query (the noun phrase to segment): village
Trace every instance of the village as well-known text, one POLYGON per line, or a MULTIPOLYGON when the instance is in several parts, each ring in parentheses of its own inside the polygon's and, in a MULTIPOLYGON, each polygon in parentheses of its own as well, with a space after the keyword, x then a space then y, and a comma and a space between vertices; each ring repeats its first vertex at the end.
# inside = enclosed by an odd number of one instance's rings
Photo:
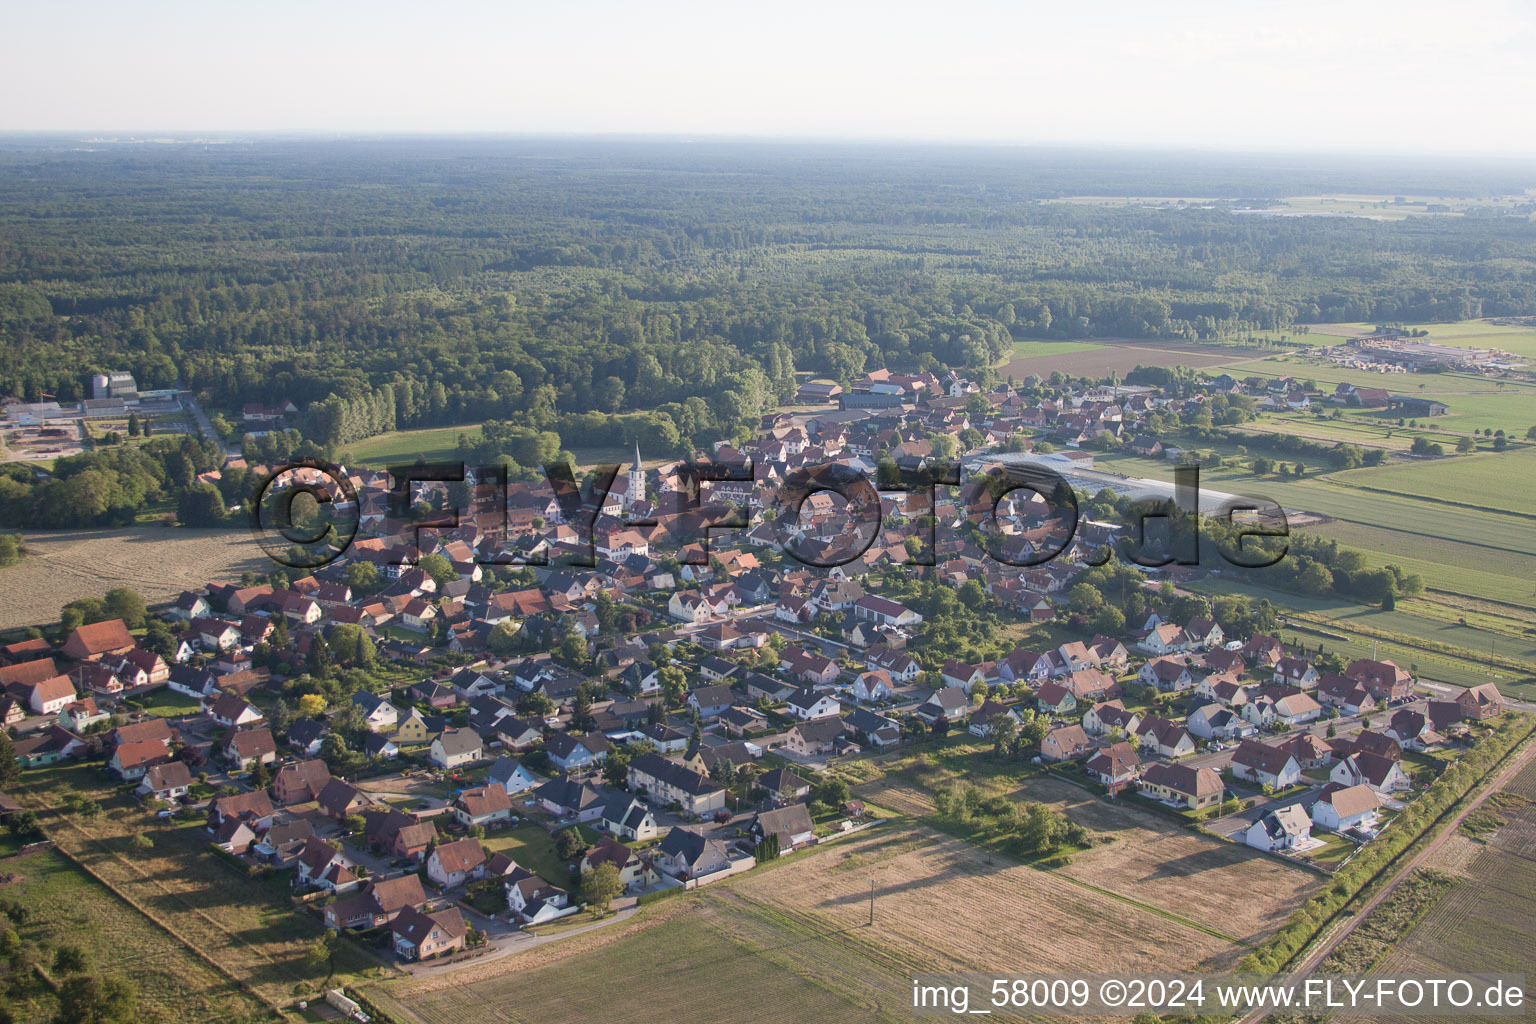
MULTIPOLYGON (((829 464, 875 476, 883 463, 915 475, 964 457, 967 472, 1020 455, 1078 485, 1103 437, 1145 458, 1176 459, 1144 426, 1243 398, 1283 404, 1295 383, 1216 381, 1210 390, 1056 381, 1064 397, 1035 401, 1002 384, 989 392, 954 374, 895 375, 877 370, 852 390, 807 384, 799 397, 826 409, 768 416, 753 439, 699 454, 720 472, 693 479, 679 462, 647 469, 639 448, 606 489, 575 501, 544 482, 416 482, 411 519, 399 519, 389 473, 342 467, 361 532, 336 561, 190 590, 133 629, 119 617, 75 625, 58 645, 41 636, 0 648, 1 712, 23 770, 92 763, 157 817, 204 819, 211 850, 246 871, 289 872, 292 891, 333 930, 361 932, 405 962, 440 961, 559 926, 585 908, 616 909, 709 884, 878 823, 883 812, 850 790, 844 765, 962 737, 1105 796, 1164 808, 1170 829, 1194 823, 1237 844, 1328 868, 1369 842, 1506 708, 1496 685, 1423 688, 1409 668, 1384 659, 1325 657, 1251 624, 1246 601, 1222 624, 1215 602, 1187 588, 1204 568, 1136 569, 1136 596, 1082 593, 1093 555, 1128 528, 1104 513, 1064 533, 1054 505, 1027 489, 993 500, 935 489, 881 490, 879 525, 861 538, 851 528, 857 503, 829 489, 811 493, 787 514, 762 515, 829 464), (986 612, 989 651, 1006 625, 1020 642, 985 658, 962 625, 986 612)), ((1111 492, 1145 498, 1143 481, 1129 480, 1111 492)))

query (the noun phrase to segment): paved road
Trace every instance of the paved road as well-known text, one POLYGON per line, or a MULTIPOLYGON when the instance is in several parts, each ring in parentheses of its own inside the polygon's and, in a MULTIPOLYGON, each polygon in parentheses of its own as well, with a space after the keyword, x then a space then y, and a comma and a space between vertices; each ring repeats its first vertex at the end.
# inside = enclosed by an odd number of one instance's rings
MULTIPOLYGON (((552 935, 538 935, 523 931, 511 932, 501 937, 490 938, 491 952, 459 963, 399 964, 401 968, 411 974, 419 977, 430 976, 484 963, 535 948, 543 944, 560 941, 624 921, 633 916, 637 908, 631 908, 614 913, 599 921, 552 935)), ((472 919, 481 915, 470 914, 472 919)))
POLYGON ((225 444, 214 429, 208 418, 191 392, 179 392, 179 398, 184 409, 191 414, 197 424, 205 439, 210 440, 218 444, 224 455, 226 461, 241 457, 241 452, 225 444))
MULTIPOLYGON (((1358 911, 1312 952, 1294 969, 1295 973, 1306 974, 1316 969, 1331 952, 1342 942, 1414 871, 1425 864, 1456 831, 1461 822, 1486 800, 1501 789, 1536 756, 1536 744, 1527 743, 1516 759, 1482 790, 1421 852, 1400 868, 1388 883, 1358 911)), ((1238 1024, 1257 1024, 1271 1015, 1271 1010, 1266 1008, 1253 1011, 1242 1019, 1238 1024)))

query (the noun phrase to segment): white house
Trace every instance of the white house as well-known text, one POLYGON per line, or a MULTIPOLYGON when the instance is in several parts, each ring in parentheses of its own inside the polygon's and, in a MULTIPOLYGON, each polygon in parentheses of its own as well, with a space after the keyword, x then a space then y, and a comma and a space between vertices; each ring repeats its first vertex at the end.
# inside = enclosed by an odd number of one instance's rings
POLYGON ((487 784, 499 784, 509 794, 517 794, 533 788, 539 781, 520 761, 502 754, 490 768, 487 778, 487 784))
POLYGON ((1267 812, 1249 827, 1245 835, 1247 845, 1261 850, 1272 851, 1295 849, 1310 838, 1311 821, 1298 803, 1267 812))
POLYGON ((1330 773, 1330 781, 1348 787, 1365 784, 1380 795, 1406 791, 1411 788, 1411 781, 1398 762, 1371 752, 1358 752, 1340 761, 1330 773))
POLYGON ((479 760, 482 755, 482 741, 480 736, 469 728, 447 728, 432 741, 429 757, 433 764, 446 768, 452 768, 479 760))
POLYGON ((1342 831, 1361 826, 1369 827, 1373 823, 1380 804, 1378 794, 1369 785, 1339 786, 1330 783, 1313 806, 1311 813, 1312 820, 1317 826, 1334 831, 1342 831))
POLYGON ((374 732, 389 731, 396 726, 399 716, 398 709, 384 698, 365 690, 359 690, 353 696, 353 703, 362 709, 367 727, 374 732))
POLYGON ((789 696, 787 703, 787 711, 795 717, 803 721, 834 716, 840 713, 840 702, 835 698, 807 687, 802 687, 789 696))

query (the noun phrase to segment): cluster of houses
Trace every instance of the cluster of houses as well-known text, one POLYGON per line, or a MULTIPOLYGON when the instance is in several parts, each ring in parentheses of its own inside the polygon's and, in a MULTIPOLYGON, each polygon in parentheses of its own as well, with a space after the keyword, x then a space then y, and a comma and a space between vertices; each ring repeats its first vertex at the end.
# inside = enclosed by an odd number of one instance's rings
MULTIPOLYGON (((751 519, 826 465, 872 468, 876 456, 919 470, 974 431, 993 443, 1028 429, 1069 448, 1107 434, 1156 456, 1162 445, 1126 429, 1159 408, 1182 413, 1207 398, 1134 387, 1090 387, 1039 401, 949 376, 874 373, 837 398, 841 408, 799 417, 770 415, 751 442, 714 445, 703 481, 680 462, 647 471, 638 454, 605 492, 565 493, 546 481, 491 487, 469 475, 470 507, 437 529, 392 519, 387 474, 346 470, 363 531, 343 558, 308 575, 265 583, 211 583, 170 603, 170 644, 151 652, 119 619, 77 626, 57 648, 41 638, 0 648, 0 710, 25 767, 93 756, 148 798, 188 800, 199 764, 271 774, 271 786, 212 799, 207 816, 214 843, 228 853, 293 867, 303 887, 328 891, 325 918, 336 927, 392 927, 403 955, 432 956, 461 947, 467 931, 457 910, 433 910, 417 875, 371 878, 292 808, 310 805, 333 823, 361 815, 367 848, 410 863, 441 889, 499 878, 511 913, 532 925, 575 911, 567 891, 467 837, 446 840, 438 827, 495 828, 514 819, 514 798, 531 802, 556 823, 587 823, 604 833, 582 864, 613 863, 629 888, 722 877, 751 866, 752 854, 700 828, 658 825, 660 808, 705 824, 732 809, 720 767, 757 764, 770 748, 794 765, 758 774, 763 799, 746 832, 785 854, 816 839, 804 802, 822 760, 894 747, 908 734, 965 729, 980 739, 1043 717, 1042 761, 1075 763, 1113 793, 1127 789, 1195 811, 1222 802, 1226 786, 1217 771, 1181 762, 1198 751, 1234 746, 1232 777, 1280 791, 1298 784, 1302 772, 1329 765, 1330 783, 1308 820, 1325 828, 1360 828, 1360 787, 1381 798, 1404 789, 1400 751, 1427 749, 1503 708, 1492 685, 1411 712, 1412 678, 1392 661, 1356 660, 1340 673, 1325 672, 1272 637, 1228 638, 1216 621, 1149 610, 1119 636, 1098 635, 1045 648, 1025 643, 1001 659, 970 663, 925 654, 923 615, 879 587, 880 569, 911 564, 915 520, 933 519, 931 578, 952 588, 978 583, 990 600, 1032 623, 1056 618, 1087 551, 1116 536, 1117 525, 1085 521, 1062 558, 1025 568, 1020 562, 1052 545, 1053 514, 1037 494, 935 498, 919 492, 881 494, 882 525, 858 554, 828 570, 811 566, 848 541, 850 505, 813 492, 794 515, 751 519), (484 782, 458 792, 440 817, 378 805, 322 760, 336 707, 272 728, 268 716, 283 680, 308 672, 316 638, 352 626, 416 682, 348 698, 365 728, 361 751, 376 765, 404 757, 453 773, 489 768, 484 782), (215 738, 196 742, 174 720, 108 721, 118 702, 164 687, 195 699, 215 738), (1301 728, 1326 715, 1391 712, 1388 728, 1326 743, 1301 728), (592 782, 612 752, 638 743, 621 792, 592 782), (1179 716, 1150 712, 1131 687, 1184 697, 1179 716), (986 523, 1012 560, 990 557, 963 527, 986 523), (374 565, 379 585, 354 590, 358 563, 374 565), (576 637, 581 669, 551 652, 576 637), (442 556, 452 578, 419 567, 422 555, 442 556), (679 667, 688 685, 678 696, 664 682, 679 667), (720 525, 737 516, 738 531, 722 546, 720 525), (516 574, 489 567, 535 562, 516 574), (512 631, 518 651, 493 641, 512 631)), ((1261 830, 1278 846, 1293 831, 1290 813, 1261 830)), ((318 471, 301 470, 296 483, 332 486, 318 471)), ((444 485, 425 484, 419 498, 447 498, 444 485)))

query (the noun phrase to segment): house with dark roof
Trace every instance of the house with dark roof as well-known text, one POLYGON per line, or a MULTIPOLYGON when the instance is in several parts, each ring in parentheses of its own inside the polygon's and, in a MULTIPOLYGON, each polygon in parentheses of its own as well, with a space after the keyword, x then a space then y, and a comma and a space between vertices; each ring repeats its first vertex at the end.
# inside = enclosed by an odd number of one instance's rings
POLYGON ((602 792, 589 785, 561 776, 536 787, 531 793, 547 811, 562 819, 573 818, 579 822, 595 821, 602 817, 607 799, 602 792))
POLYGON ((965 691, 954 687, 940 687, 931 694, 928 699, 914 710, 914 714, 930 723, 935 722, 942 718, 954 723, 964 719, 969 712, 971 707, 969 698, 965 691))
POLYGON ((338 900, 325 907, 323 916, 328 927, 353 929, 377 927, 392 922, 401 911, 408 907, 419 909, 428 901, 417 874, 407 874, 393 879, 369 882, 361 892, 338 900))
POLYGON ((162 764, 156 764, 148 768, 135 792, 164 801, 174 801, 185 797, 194 781, 191 773, 184 761, 172 761, 162 764))
POLYGON ((316 799, 332 779, 325 761, 313 759, 282 766, 275 774, 272 785, 272 792, 278 803, 285 804, 305 803, 316 799))
POLYGON ((565 772, 590 770, 602 764, 607 758, 610 746, 601 732, 580 733, 558 732, 550 736, 546 742, 546 751, 552 764, 558 769, 565 772))
POLYGON ((651 852, 652 862, 658 870, 681 880, 702 879, 730 869, 732 860, 728 847, 723 841, 703 838, 699 833, 680 827, 674 827, 651 852))
POLYGON ((838 742, 846 732, 845 724, 840 717, 825 717, 797 723, 787 732, 784 747, 794 753, 804 756, 818 756, 831 754, 836 751, 838 742))
POLYGON ((1231 763, 1234 776, 1279 790, 1295 785, 1301 780, 1301 768, 1295 757, 1284 750, 1257 740, 1244 740, 1234 754, 1231 763))
POLYGON ((1171 764, 1156 762, 1144 767, 1139 780, 1139 791, 1150 797, 1173 805, 1196 810, 1220 804, 1224 791, 1224 786, 1220 777, 1213 769, 1185 764, 1171 764))
POLYGON ((654 838, 660 832, 655 816, 647 805, 636 797, 626 795, 605 803, 600 822, 604 830, 622 839, 639 842, 654 838))
POLYGON ((629 783, 632 789, 645 794, 651 803, 665 805, 676 804, 690 814, 701 817, 724 808, 725 790, 707 777, 652 753, 646 753, 632 759, 629 766, 629 783))
POLYGON ((580 863, 580 869, 583 875, 605 864, 611 864, 617 871, 621 882, 627 891, 640 888, 654 881, 656 877, 654 872, 646 862, 632 849, 611 836, 604 836, 585 852, 580 863))
POLYGON ((747 827, 747 833, 760 843, 770 836, 777 838, 779 854, 784 855, 799 847, 815 843, 814 826, 806 804, 792 803, 781 807, 755 814, 747 827))
POLYGON ((459 910, 452 906, 428 913, 407 905, 402 909, 391 923, 392 945, 397 955, 408 961, 423 961, 450 954, 464 947, 467 933, 467 927, 459 910))

